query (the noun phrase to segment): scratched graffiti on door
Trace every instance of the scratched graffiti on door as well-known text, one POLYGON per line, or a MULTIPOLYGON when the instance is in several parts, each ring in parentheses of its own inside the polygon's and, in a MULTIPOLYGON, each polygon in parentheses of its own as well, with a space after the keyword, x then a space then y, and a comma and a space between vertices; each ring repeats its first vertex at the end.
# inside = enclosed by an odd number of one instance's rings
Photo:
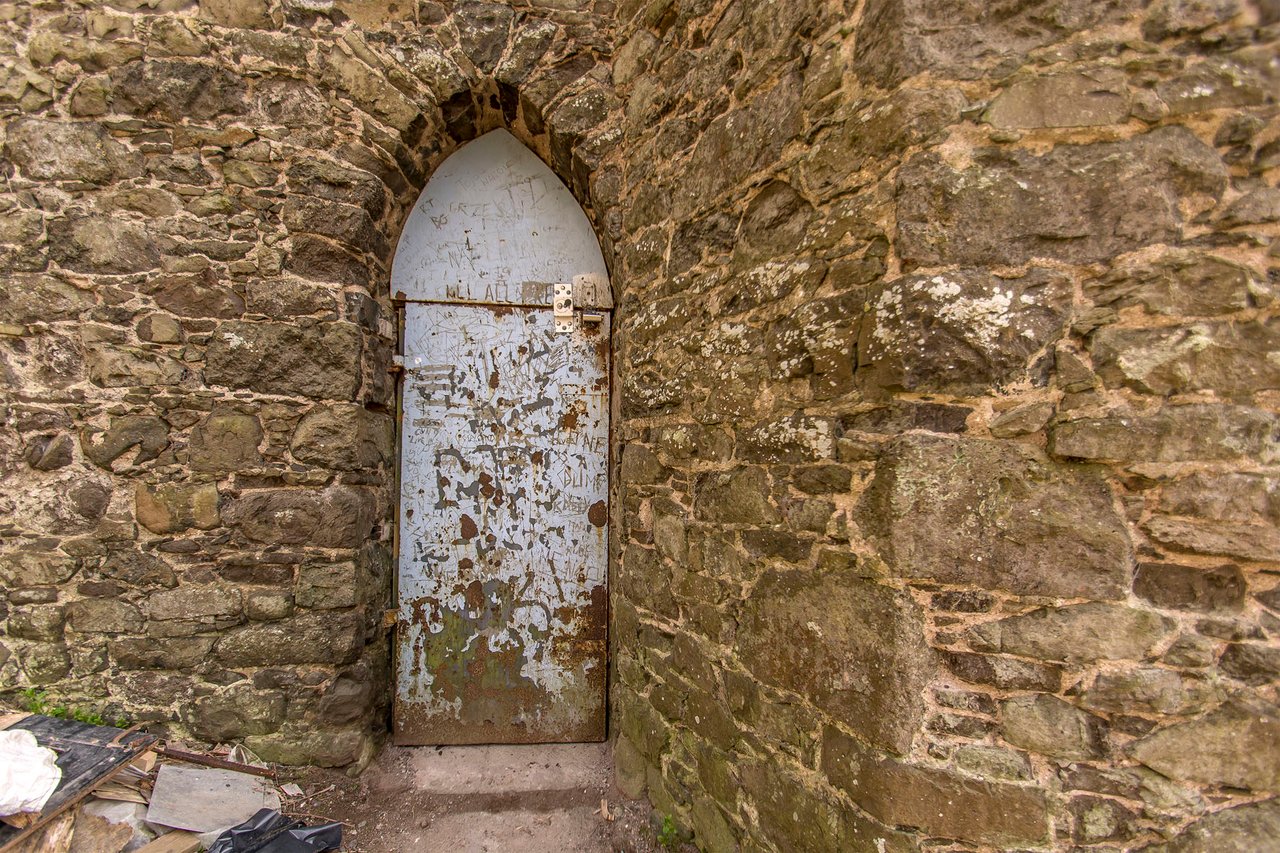
POLYGON ((404 300, 398 594, 394 731, 397 743, 440 744, 603 740, 605 730, 608 506, 609 314, 612 303, 604 260, 590 223, 568 189, 546 165, 504 130, 496 130, 462 147, 438 167, 408 218, 392 268, 392 291, 404 300), (569 333, 557 333, 552 299, 556 283, 571 284, 576 314, 569 333))
POLYGON ((411 304, 407 306, 402 447, 405 468, 431 472, 431 477, 405 477, 402 492, 399 675, 397 740, 404 743, 525 742, 589 740, 602 738, 606 625, 605 572, 607 548, 608 322, 580 326, 571 334, 555 335, 550 309, 411 304))

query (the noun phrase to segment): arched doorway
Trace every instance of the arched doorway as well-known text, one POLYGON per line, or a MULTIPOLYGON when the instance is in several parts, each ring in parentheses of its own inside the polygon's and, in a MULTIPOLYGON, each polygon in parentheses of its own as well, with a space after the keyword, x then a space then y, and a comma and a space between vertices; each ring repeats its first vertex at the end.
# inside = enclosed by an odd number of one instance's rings
POLYGON ((394 738, 400 744, 524 743, 602 740, 605 733, 607 593, 610 290, 600 247, 582 209, 552 171, 505 130, 496 130, 461 148, 441 165, 422 193, 401 235, 392 270, 392 291, 402 305, 402 343, 405 372, 401 407, 398 601, 394 738))

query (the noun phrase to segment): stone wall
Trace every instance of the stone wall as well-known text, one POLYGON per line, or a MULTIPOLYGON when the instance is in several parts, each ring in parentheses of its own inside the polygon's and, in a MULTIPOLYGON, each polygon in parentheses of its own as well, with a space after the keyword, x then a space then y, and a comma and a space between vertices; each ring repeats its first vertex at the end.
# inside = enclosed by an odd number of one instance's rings
POLYGON ((73 705, 164 724, 174 735, 212 742, 241 738, 268 760, 343 765, 367 761, 385 731, 391 660, 381 613, 390 603, 393 531, 395 322, 387 275, 400 228, 432 168, 461 143, 505 125, 549 161, 594 215, 611 184, 590 188, 612 134, 593 130, 613 105, 607 90, 608 28, 582 5, 284 0, 113 0, 0 4, 0 118, 5 186, 0 199, 0 364, 6 389, 0 410, 0 626, 0 686, 7 697, 33 686, 73 705))
POLYGON ((1279 830, 1280 533, 1277 429, 1280 127, 1276 108, 1280 6, 1212 0, 1009 2, 709 2, 620 3, 613 80, 624 103, 621 364, 621 557, 614 618, 616 756, 623 783, 690 827, 707 850, 1114 849, 1273 850, 1279 830))
POLYGON ((716 850, 1065 849, 1169 844, 1165 850, 1254 849, 1280 832, 1277 684, 1280 662, 1276 324, 1279 10, 1271 0, 1067 0, 1005 3, 856 0, 444 3, 403 0, 52 0, 0 5, 0 121, 2 125, 0 522, 0 689, 36 687, 204 740, 243 739, 267 758, 342 765, 366 760, 385 729, 394 455, 389 261, 406 214, 436 163, 478 132, 507 125, 566 180, 598 228, 617 296, 612 718, 620 780, 716 850))

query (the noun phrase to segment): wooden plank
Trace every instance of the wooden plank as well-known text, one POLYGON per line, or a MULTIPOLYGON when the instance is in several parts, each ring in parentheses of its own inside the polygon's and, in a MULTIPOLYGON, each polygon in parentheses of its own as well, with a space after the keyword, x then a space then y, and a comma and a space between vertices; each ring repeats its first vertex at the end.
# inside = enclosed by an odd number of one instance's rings
POLYGON ((38 832, 40 828, 87 797, 95 787, 123 770, 137 755, 150 747, 156 740, 155 736, 140 732, 129 732, 115 727, 99 726, 37 715, 31 715, 9 727, 25 729, 32 732, 40 745, 54 750, 58 754, 57 764, 62 770, 62 779, 40 814, 38 822, 22 830, 0 824, 0 853, 11 853, 22 840, 38 832))
POLYGON ((200 849, 199 834, 179 830, 175 830, 159 837, 134 852, 137 853, 193 853, 200 849))
POLYGON ((26 718, 29 714, 22 712, 14 713, 0 714, 0 731, 7 729, 12 725, 26 718))

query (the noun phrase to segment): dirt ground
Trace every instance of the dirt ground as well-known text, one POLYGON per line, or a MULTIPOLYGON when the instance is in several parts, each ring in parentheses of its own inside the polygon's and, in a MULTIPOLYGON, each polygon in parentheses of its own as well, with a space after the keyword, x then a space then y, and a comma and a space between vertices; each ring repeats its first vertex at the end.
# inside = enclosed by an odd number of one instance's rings
POLYGON ((549 853, 563 851, 638 853, 694 849, 690 844, 664 848, 659 842, 660 820, 646 802, 624 800, 614 786, 608 745, 578 744, 522 747, 387 747, 361 776, 352 778, 341 772, 316 768, 295 769, 282 774, 280 782, 295 781, 305 795, 285 802, 284 812, 316 822, 338 819, 344 823, 344 850, 353 853, 398 853, 402 851, 441 851, 445 853, 549 853), (608 819, 600 810, 606 802, 608 819))

